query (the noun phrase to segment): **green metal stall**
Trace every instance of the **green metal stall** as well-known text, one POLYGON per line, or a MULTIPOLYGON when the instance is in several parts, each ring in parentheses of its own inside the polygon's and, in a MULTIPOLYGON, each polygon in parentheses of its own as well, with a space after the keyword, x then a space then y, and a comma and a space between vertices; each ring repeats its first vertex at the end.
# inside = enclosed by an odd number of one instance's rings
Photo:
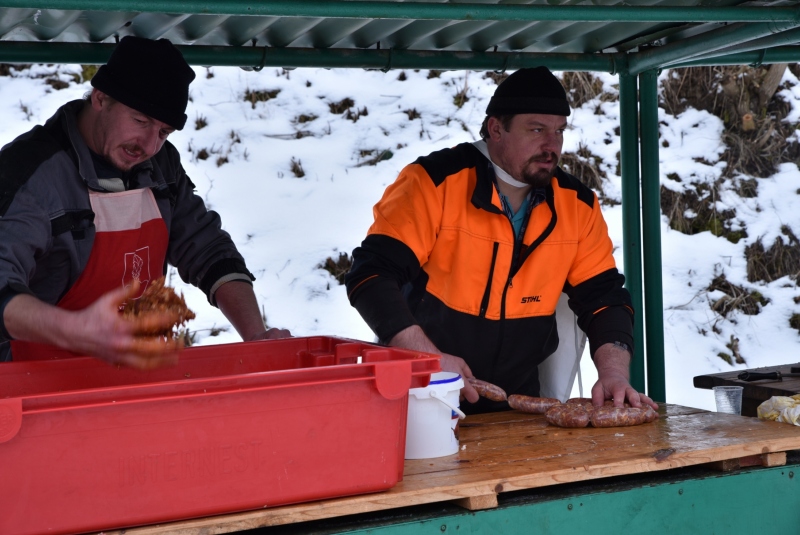
MULTIPOLYGON (((625 2, 553 0, 476 0, 470 1, 251 0, 135 0, 0 0, 0 63, 105 63, 117 40, 126 35, 171 39, 193 65, 237 66, 257 71, 267 66, 382 69, 507 70, 544 65, 554 70, 607 72, 619 76, 621 111, 621 157, 624 258, 624 271, 636 311, 635 352, 631 373, 632 385, 658 402, 666 402, 661 259, 657 76, 660 69, 704 65, 760 65, 800 61, 800 0, 629 0, 625 2)), ((657 478, 639 477, 513 494, 500 500, 498 508, 474 513, 451 506, 431 506, 300 526, 266 529, 270 533, 579 533, 616 533, 631 529, 646 533, 755 533, 800 533, 800 499, 795 476, 799 461, 791 456, 786 467, 752 469, 726 474, 685 471, 657 478)))

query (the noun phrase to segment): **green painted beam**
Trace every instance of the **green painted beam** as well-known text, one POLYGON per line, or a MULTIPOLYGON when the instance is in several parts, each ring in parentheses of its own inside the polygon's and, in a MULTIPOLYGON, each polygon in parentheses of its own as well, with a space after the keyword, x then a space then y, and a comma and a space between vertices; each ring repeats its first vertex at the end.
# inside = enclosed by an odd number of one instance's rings
POLYGON ((366 19, 461 20, 520 21, 575 21, 636 22, 755 22, 800 21, 800 11, 795 7, 625 6, 577 6, 458 3, 316 0, 290 0, 254 2, 245 0, 192 1, 188 0, 129 0, 122 2, 115 0, 0 0, 0 7, 29 9, 34 7, 39 9, 163 13, 241 15, 248 16, 347 18, 366 19))
MULTIPOLYGON (((735 54, 759 50, 768 50, 776 47, 797 45, 800 44, 800 28, 789 30, 729 47, 692 57, 695 60, 720 57, 731 54, 735 54)), ((797 47, 798 56, 800 56, 800 47, 797 47)), ((665 65, 662 67, 669 67, 669 65, 665 65)))
MULTIPOLYGON (((558 71, 586 71, 615 73, 622 56, 610 54, 561 54, 421 51, 379 49, 324 49, 177 45, 189 64, 195 65, 216 66, 236 66, 250 68, 277 67, 298 68, 302 67, 387 69, 492 70, 496 71, 515 70, 524 67, 543 65, 558 71)), ((115 44, 56 43, 0 41, 0 63, 55 63, 104 64, 114 48, 115 44)))
POLYGON ((621 143, 620 150, 622 193, 623 243, 625 285, 631 295, 634 312, 634 351, 630 368, 630 383, 638 392, 646 392, 645 375, 644 314, 642 292, 642 251, 640 219, 639 131, 638 124, 638 105, 637 80, 635 76, 620 74, 620 129, 621 143))
POLYGON ((666 402, 664 343, 661 237, 660 176, 659 165, 659 133, 657 73, 653 70, 640 74, 639 79, 640 95, 641 163, 642 177, 641 181, 642 197, 642 237, 643 249, 646 356, 647 376, 647 394, 656 402, 666 402))
POLYGON ((638 74, 654 68, 659 68, 665 65, 688 60, 696 56, 781 32, 792 29, 800 25, 796 23, 757 23, 753 24, 733 24, 659 47, 648 48, 632 56, 629 61, 629 74, 638 74))
POLYGON ((800 46, 794 46, 790 47, 781 47, 735 54, 730 54, 722 56, 699 58, 670 65, 669 68, 723 65, 756 65, 780 63, 787 63, 800 62, 800 46))
MULTIPOLYGON (((591 534, 596 535, 644 534, 698 534, 751 535, 755 533, 780 534, 795 534, 800 528, 800 484, 796 472, 798 465, 788 465, 783 467, 734 472, 722 475, 649 484, 618 490, 610 483, 602 490, 549 498, 544 489, 526 503, 521 499, 494 509, 435 515, 414 519, 413 508, 399 521, 375 522, 366 525, 354 522, 350 528, 325 529, 323 521, 307 531, 290 531, 307 535, 325 534, 382 535, 514 534, 539 535, 591 534)), ((285 532, 292 526, 282 526, 285 532)))

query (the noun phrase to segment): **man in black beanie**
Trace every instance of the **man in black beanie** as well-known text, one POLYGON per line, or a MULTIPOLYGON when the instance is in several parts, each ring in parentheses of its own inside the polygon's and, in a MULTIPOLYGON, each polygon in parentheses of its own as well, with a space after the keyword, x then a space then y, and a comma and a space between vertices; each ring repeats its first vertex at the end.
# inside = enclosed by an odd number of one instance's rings
MULTIPOLYGON (((345 280, 349 299, 381 341, 390 345, 441 354, 442 369, 495 384, 509 395, 553 396, 565 401, 569 394, 568 387, 555 394, 550 385, 540 385, 540 369, 551 369, 565 317, 556 310, 563 291, 569 299, 568 321, 575 322, 588 337, 591 355, 599 373, 591 393, 596 407, 611 399, 615 405, 658 406, 629 385, 629 364, 633 345, 631 300, 612 255, 612 245, 595 193, 558 167, 570 107, 562 84, 545 66, 517 70, 499 85, 487 108, 487 116, 481 128, 481 140, 432 153, 405 167, 374 208, 375 219, 363 243, 353 251, 353 265, 345 280)), ((462 393, 471 404, 462 407, 467 414, 509 409, 507 403, 483 399, 467 381, 462 393)), ((556 380, 571 387, 581 351, 574 351, 566 369, 556 380)))
POLYGON ((86 99, 66 103, 44 124, 19 137, 0 150, 0 360, 25 360, 88 355, 139 368, 151 368, 174 362, 180 343, 148 334, 170 326, 173 318, 161 314, 142 320, 129 320, 118 314, 121 302, 139 297, 149 284, 166 274, 168 263, 176 267, 182 279, 204 290, 212 306, 218 306, 244 340, 285 337, 289 331, 266 328, 252 287, 253 277, 216 213, 207 209, 181 165, 178 152, 166 138, 185 126, 190 84, 196 75, 177 49, 167 39, 153 40, 130 36, 123 38, 92 80, 93 89, 86 99))

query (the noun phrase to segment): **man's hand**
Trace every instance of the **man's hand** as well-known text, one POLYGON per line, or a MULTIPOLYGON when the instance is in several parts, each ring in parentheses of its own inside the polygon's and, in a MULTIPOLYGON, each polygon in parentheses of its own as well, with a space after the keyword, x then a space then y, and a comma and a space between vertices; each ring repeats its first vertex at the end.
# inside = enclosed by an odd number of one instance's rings
POLYGON ((474 377, 469 367, 462 358, 439 351, 433 343, 418 325, 414 325, 407 328, 395 335, 389 343, 390 346, 416 350, 441 355, 440 364, 443 371, 459 373, 464 380, 465 385, 461 390, 461 394, 465 399, 471 403, 477 402, 479 398, 477 391, 472 387, 466 379, 474 377))
POLYGON ((263 340, 276 339, 293 337, 288 329, 271 328, 259 334, 258 334, 250 340, 263 340))
POLYGON ((265 329, 265 319, 262 317, 252 285, 245 282, 234 280, 221 285, 214 295, 218 307, 233 326, 244 341, 250 341, 291 337, 289 330, 276 328, 265 329))
POLYGON ((144 333, 172 327, 173 318, 168 314, 154 314, 129 320, 122 317, 119 312, 120 305, 128 298, 137 294, 140 287, 137 283, 127 288, 118 288, 105 294, 87 308, 77 311, 69 311, 44 303, 32 296, 25 294, 18 295, 9 302, 4 313, 6 328, 14 339, 48 344, 80 354, 94 356, 115 364, 121 364, 140 369, 151 369, 176 363, 181 345, 179 341, 151 336, 140 336, 144 333))
POLYGON ((615 407, 623 407, 626 400, 633 407, 640 408, 643 403, 649 405, 654 409, 658 410, 658 405, 647 396, 636 391, 629 383, 629 365, 631 356, 627 350, 608 342, 596 350, 594 357, 594 361, 598 371, 598 380, 592 389, 592 401, 595 406, 602 406, 606 400, 612 400, 615 407))

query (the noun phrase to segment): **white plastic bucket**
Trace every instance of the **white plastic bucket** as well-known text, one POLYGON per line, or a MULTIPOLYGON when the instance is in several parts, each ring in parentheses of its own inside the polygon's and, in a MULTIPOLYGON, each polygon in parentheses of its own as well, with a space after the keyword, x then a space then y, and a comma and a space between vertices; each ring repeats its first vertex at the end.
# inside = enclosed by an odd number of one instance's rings
POLYGON ((405 459, 420 459, 447 456, 458 452, 459 444, 456 430, 459 419, 465 416, 459 408, 459 393, 464 384, 463 380, 459 374, 451 372, 432 373, 429 385, 423 388, 414 388, 409 390, 405 459))

